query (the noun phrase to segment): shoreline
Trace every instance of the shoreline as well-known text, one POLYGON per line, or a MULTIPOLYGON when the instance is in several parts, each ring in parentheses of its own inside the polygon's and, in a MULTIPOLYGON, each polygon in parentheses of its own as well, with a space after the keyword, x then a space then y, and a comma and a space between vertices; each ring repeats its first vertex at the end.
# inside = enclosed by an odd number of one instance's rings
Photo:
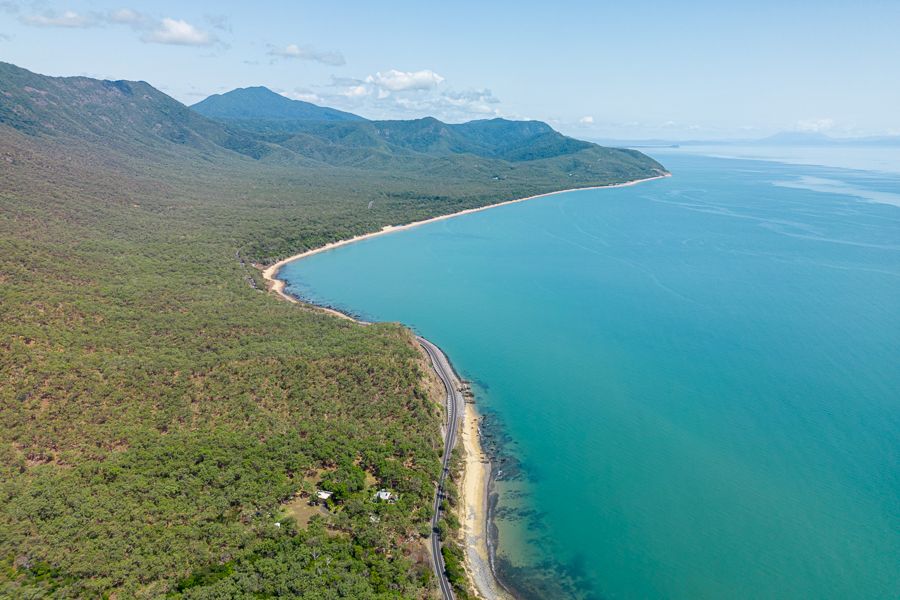
POLYGON ((466 402, 464 406, 461 437, 464 453, 464 468, 460 488, 462 492, 460 508, 463 537, 462 543, 465 551, 465 568, 477 596, 485 600, 514 600, 514 596, 507 590, 497 576, 494 567, 494 544, 490 533, 491 521, 490 498, 493 468, 489 457, 482 448, 480 435, 481 417, 473 403, 466 402))
MULTIPOLYGON (((464 466, 461 484, 461 527, 465 552, 465 569, 477 596, 485 600, 515 600, 513 596, 500 581, 494 569, 494 543, 490 536, 491 517, 489 504, 492 470, 490 460, 481 447, 480 417, 473 403, 466 401, 463 405, 463 415, 460 436, 464 457, 464 466)), ((262 270, 262 275, 271 290, 283 299, 296 304, 304 304, 319 311, 364 325, 368 323, 335 309, 307 302, 285 291, 286 282, 278 277, 280 269, 288 263, 364 240, 430 223, 512 204, 574 191, 626 187, 649 181, 671 177, 671 172, 660 175, 611 185, 574 188, 539 194, 460 211, 398 226, 385 226, 380 230, 329 243, 317 248, 305 251, 281 260, 262 270)), ((458 376, 454 375, 459 385, 458 376)))
MULTIPOLYGON (((427 224, 508 205, 575 191, 607 189, 627 187, 646 182, 671 177, 671 172, 660 175, 609 185, 572 188, 554 191, 463 210, 401 225, 387 225, 376 231, 329 243, 322 246, 299 253, 283 259, 263 269, 262 275, 265 280, 271 284, 271 289, 284 298, 292 302, 298 301, 284 292, 285 282, 277 277, 279 270, 288 263, 347 245, 387 234, 410 229, 427 224)), ((343 313, 329 309, 332 313, 346 317, 343 313)))

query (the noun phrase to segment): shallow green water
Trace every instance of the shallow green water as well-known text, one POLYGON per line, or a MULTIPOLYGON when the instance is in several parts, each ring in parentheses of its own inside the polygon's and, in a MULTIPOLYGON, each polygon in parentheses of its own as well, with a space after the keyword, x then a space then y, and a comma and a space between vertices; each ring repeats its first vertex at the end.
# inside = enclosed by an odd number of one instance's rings
POLYGON ((900 175, 666 154, 659 156, 675 177, 622 189, 574 192, 474 214, 363 242, 289 265, 282 271, 293 293, 375 320, 403 321, 442 347, 464 375, 480 384, 479 403, 490 419, 486 432, 504 436, 503 452, 518 460, 502 464, 497 522, 503 575, 520 590, 538 597, 566 593, 542 587, 549 581, 570 585, 572 596, 604 598, 895 598, 900 592, 900 175))

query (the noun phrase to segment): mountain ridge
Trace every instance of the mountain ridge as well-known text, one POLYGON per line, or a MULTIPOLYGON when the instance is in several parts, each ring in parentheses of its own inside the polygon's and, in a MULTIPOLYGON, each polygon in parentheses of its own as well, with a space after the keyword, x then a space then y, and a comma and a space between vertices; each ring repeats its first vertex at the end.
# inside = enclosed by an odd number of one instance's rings
POLYGON ((192 110, 208 118, 236 120, 261 119, 276 121, 366 121, 364 117, 329 107, 321 106, 309 102, 288 98, 263 86, 250 86, 251 87, 238 88, 222 94, 215 94, 190 106, 192 110))
MULTIPOLYGON (((47 77, 7 63, 0 63, 0 79, 4 84, 4 94, 0 98, 0 123, 29 136, 65 137, 79 144, 89 143, 99 151, 156 160, 163 157, 180 160, 190 156, 222 161, 238 158, 296 167, 342 167, 381 171, 418 172, 425 170, 447 177, 469 177, 501 180, 513 176, 567 178, 573 186, 638 179, 665 171, 659 163, 634 150, 607 148, 561 135, 546 124, 537 121, 479 120, 450 125, 431 117, 406 121, 368 121, 361 118, 306 121, 287 120, 292 129, 281 131, 258 130, 247 126, 248 119, 209 119, 145 82, 99 80, 83 77, 47 77), (527 164, 528 172, 513 173, 527 164)), ((278 94, 252 87, 267 97, 278 94)), ((297 102, 278 96, 292 107, 297 102)))
POLYGON ((285 98, 264 87, 259 87, 241 88, 219 95, 215 95, 192 106, 192 110, 228 126, 267 135, 278 143, 296 147, 297 141, 284 136, 296 135, 308 144, 310 135, 333 144, 338 143, 355 148, 375 149, 391 153, 411 152, 435 156, 466 154, 517 162, 549 158, 571 154, 594 147, 592 143, 566 137, 542 121, 518 121, 501 118, 483 119, 451 124, 430 116, 415 119, 369 120, 347 113, 340 113, 354 118, 318 118, 319 112, 306 113, 306 118, 295 118, 280 111, 274 113, 256 100, 260 97, 268 98, 279 97, 278 104, 284 107, 299 105, 304 112, 309 105, 320 111, 336 110, 285 98), (211 104, 228 97, 228 111, 211 110, 211 104))
POLYGON ((166 143, 211 153, 227 150, 259 159, 275 150, 252 135, 205 118, 144 81, 100 80, 84 77, 53 77, 40 75, 8 63, 0 63, 0 80, 4 84, 3 95, 0 99, 0 123, 29 135, 68 136, 85 141, 139 154, 171 149, 166 143))

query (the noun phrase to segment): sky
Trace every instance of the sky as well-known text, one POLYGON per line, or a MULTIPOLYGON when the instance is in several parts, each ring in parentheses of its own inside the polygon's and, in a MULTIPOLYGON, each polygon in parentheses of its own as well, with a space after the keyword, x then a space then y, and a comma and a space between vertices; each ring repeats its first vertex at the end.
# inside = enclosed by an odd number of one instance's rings
POLYGON ((588 139, 701 139, 758 138, 780 131, 820 132, 835 136, 900 135, 900 0, 612 1, 443 1, 277 2, 52 0, 0 1, 0 59, 48 75, 73 75, 146 81, 188 105, 237 87, 263 85, 286 96, 352 111, 369 118, 412 118, 430 115, 452 122, 495 117, 545 120, 565 133, 588 139))

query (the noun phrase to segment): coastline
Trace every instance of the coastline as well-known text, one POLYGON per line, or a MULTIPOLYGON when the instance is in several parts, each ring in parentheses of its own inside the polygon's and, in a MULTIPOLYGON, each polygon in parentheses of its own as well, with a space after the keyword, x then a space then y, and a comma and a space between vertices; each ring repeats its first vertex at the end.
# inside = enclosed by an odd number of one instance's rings
POLYGON ((480 441, 480 426, 481 418, 473 403, 467 402, 464 407, 461 437, 464 454, 464 469, 460 488, 461 492, 460 517, 463 535, 463 544, 465 551, 465 566, 477 596, 485 600, 513 600, 514 596, 506 590, 497 577, 494 570, 492 541, 490 537, 490 514, 489 510, 492 465, 488 456, 483 450, 480 441))
MULTIPOLYGON (((660 175, 630 181, 617 184, 572 188, 524 197, 455 212, 397 226, 391 225, 384 226, 380 230, 329 243, 322 246, 293 255, 264 268, 262 273, 263 277, 270 285, 270 289, 286 300, 297 303, 297 299, 284 292, 285 282, 277 277, 279 270, 288 263, 354 243, 395 232, 402 231, 427 224, 508 205, 570 192, 577 191, 618 188, 631 186, 649 181, 671 177, 671 172, 660 175)), ((325 309, 336 315, 349 318, 347 315, 331 309, 325 309)))
MULTIPOLYGON (((464 466, 461 484, 461 503, 459 507, 465 553, 465 569, 477 596, 485 600, 514 600, 514 596, 501 584, 493 568, 494 552, 490 535, 490 521, 489 502, 491 479, 491 464, 481 445, 480 426, 480 417, 473 403, 465 402, 463 408, 463 417, 460 432, 464 457, 464 466)), ((534 195, 456 212, 398 226, 385 226, 381 230, 341 240, 285 258, 263 269, 261 274, 271 290, 284 300, 297 304, 304 304, 319 311, 360 324, 367 323, 335 309, 306 302, 285 292, 285 280, 278 278, 279 270, 288 263, 364 240, 430 223, 448 219, 497 207, 574 191, 626 187, 653 180, 671 177, 671 172, 660 175, 612 185, 574 188, 534 195)))

